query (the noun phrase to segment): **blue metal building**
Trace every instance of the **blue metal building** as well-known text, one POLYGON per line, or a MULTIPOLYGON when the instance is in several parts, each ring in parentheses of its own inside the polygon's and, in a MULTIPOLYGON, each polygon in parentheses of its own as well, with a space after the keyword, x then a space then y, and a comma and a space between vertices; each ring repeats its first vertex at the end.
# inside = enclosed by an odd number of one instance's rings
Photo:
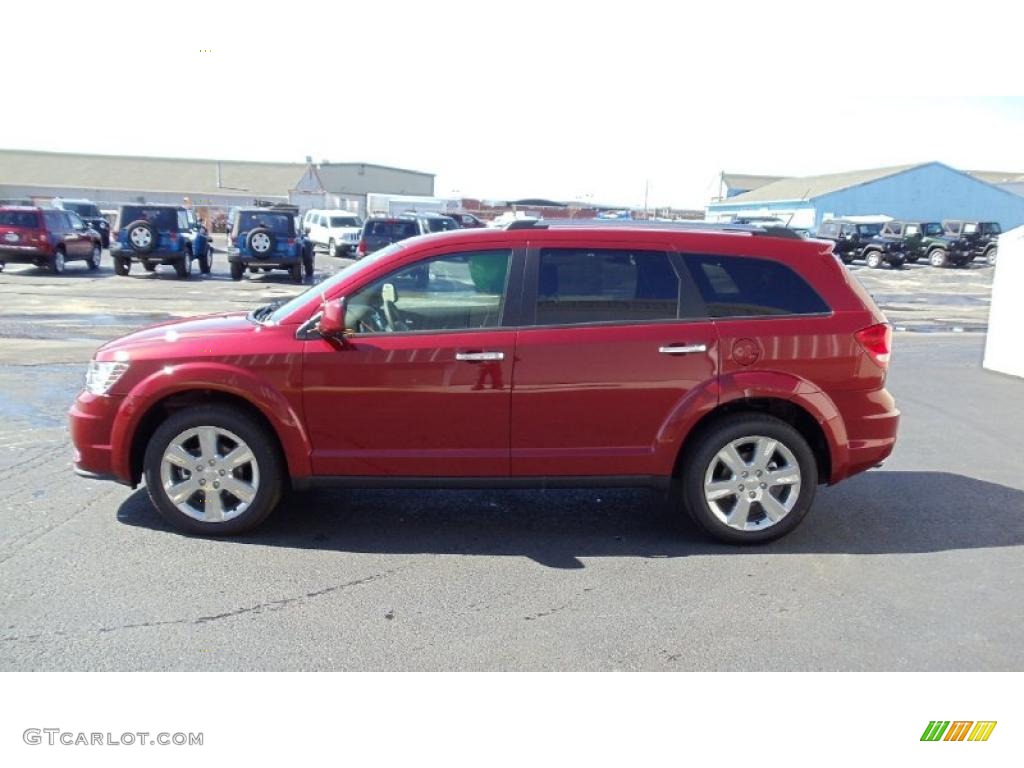
POLYGON ((705 217, 711 221, 729 221, 738 216, 776 216, 791 226, 814 229, 825 219, 845 216, 878 214, 898 218, 929 220, 958 219, 996 221, 1006 230, 1024 224, 1024 196, 938 162, 900 166, 810 177, 780 179, 739 195, 708 204, 705 217))

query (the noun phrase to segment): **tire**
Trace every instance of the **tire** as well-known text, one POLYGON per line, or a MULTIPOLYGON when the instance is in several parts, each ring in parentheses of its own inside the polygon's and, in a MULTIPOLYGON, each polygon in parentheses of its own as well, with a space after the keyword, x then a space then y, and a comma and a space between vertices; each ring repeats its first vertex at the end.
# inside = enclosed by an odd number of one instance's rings
POLYGON ((95 271, 100 267, 102 254, 102 247, 98 244, 94 244, 92 252, 87 263, 90 270, 95 271))
POLYGON ((115 274, 119 276, 126 276, 130 273, 131 265, 130 259, 123 257, 114 257, 113 261, 115 274))
MULTIPOLYGON (((284 474, 283 464, 272 434, 251 416, 235 408, 221 405, 201 405, 178 411, 157 427, 146 448, 143 467, 148 493, 161 516, 174 527, 185 532, 212 536, 231 535, 252 529, 264 521, 276 506, 281 496, 284 474), (233 468, 234 461, 224 461, 237 447, 247 451, 248 459, 233 468), (195 488, 191 495, 174 501, 166 489, 176 487, 181 495, 195 488), (217 485, 216 498, 207 490, 210 485, 217 485), (239 496, 232 495, 231 489, 237 490, 239 496), (216 519, 219 508, 221 519, 216 519)), ((237 458, 245 459, 245 452, 237 458)))
POLYGON ((142 264, 145 271, 151 273, 156 271, 158 265, 156 263, 147 261, 143 261, 142 264))
POLYGON ((178 260, 174 263, 174 267, 177 277, 181 279, 187 278, 190 276, 192 269, 192 257, 191 252, 186 251, 181 259, 178 260))
POLYGON ((239 282, 242 278, 244 273, 244 268, 243 263, 236 261, 230 263, 230 274, 232 279, 239 282))
POLYGON ((250 231, 246 239, 246 244, 250 252, 258 259, 263 259, 272 255, 276 244, 276 240, 273 233, 270 229, 263 227, 257 227, 250 231))
POLYGON ((301 283, 303 281, 302 268, 302 262, 296 262, 290 266, 290 276, 293 281, 301 283))
POLYGON ((760 413, 740 413, 720 419, 698 435, 683 455, 679 479, 682 505, 693 520, 717 540, 733 544, 758 544, 776 539, 792 531, 808 513, 815 495, 818 479, 816 459, 806 440, 794 427, 779 418, 760 413), (718 456, 732 445, 742 466, 750 467, 733 473, 718 456), (752 454, 756 446, 767 446, 767 440, 776 441, 776 447, 767 462, 757 461, 752 454), (772 473, 782 482, 766 488, 757 478, 756 472, 772 473), (740 513, 742 503, 747 513, 743 530, 738 527, 739 519, 730 524, 730 519, 740 513), (706 496, 717 491, 727 493, 714 501, 714 509, 706 496), (761 504, 770 496, 775 499, 770 508, 761 504), (740 472, 750 471, 750 478, 742 478, 740 472), (706 483, 719 486, 706 492, 706 483), (770 513, 779 517, 772 523, 770 513))
POLYGON ((908 255, 905 259, 907 263, 918 263, 920 256, 915 254, 916 255, 908 255))
POLYGON ((156 229, 151 223, 145 220, 138 220, 129 224, 126 230, 126 240, 130 248, 137 253, 142 254, 148 254, 154 251, 158 245, 159 237, 156 229))
POLYGON ((302 259, 305 276, 310 279, 314 273, 314 256, 311 250, 310 250, 303 253, 302 259))
POLYGON ((873 269, 877 269, 881 267, 883 262, 882 253, 873 250, 866 253, 865 260, 868 267, 873 269))
POLYGON ((65 271, 65 255, 62 249, 58 248, 55 252, 50 264, 51 271, 55 274, 63 274, 65 271))
POLYGON ((328 252, 330 256, 335 258, 339 256, 337 245, 334 239, 331 239, 328 244, 328 252))
POLYGON ((201 274, 208 274, 211 272, 212 264, 212 252, 209 246, 207 246, 203 254, 199 257, 198 261, 201 274))
POLYGON ((897 270, 903 269, 906 261, 905 258, 893 258, 889 263, 890 268, 897 270))
POLYGON ((986 263, 990 266, 994 266, 996 264, 998 248, 994 247, 985 252, 985 259, 986 263))
POLYGON ((937 248, 928 253, 928 259, 931 266, 940 268, 947 266, 949 259, 948 251, 941 248, 937 248))

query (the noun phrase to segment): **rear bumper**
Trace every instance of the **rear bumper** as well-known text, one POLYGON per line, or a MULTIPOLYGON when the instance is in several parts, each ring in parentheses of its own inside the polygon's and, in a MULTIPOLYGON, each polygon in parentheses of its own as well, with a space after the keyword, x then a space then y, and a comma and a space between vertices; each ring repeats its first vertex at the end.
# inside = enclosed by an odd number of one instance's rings
POLYGON ((290 267, 295 264, 303 262, 301 256, 277 256, 263 259, 239 254, 231 254, 227 256, 228 263, 240 263, 245 266, 262 267, 290 267))
POLYGON ((113 423, 123 398, 116 396, 98 396, 82 391, 69 409, 69 431, 74 451, 74 469, 76 474, 93 478, 112 479, 123 484, 131 484, 131 478, 118 476, 115 470, 111 439, 113 423))
POLYGON ((830 421, 837 422, 829 425, 834 434, 845 434, 844 446, 835 452, 829 483, 833 484, 879 465, 889 457, 893 450, 896 442, 900 416, 894 400, 886 389, 870 391, 829 393, 840 414, 830 421))
POLYGON ((110 255, 114 258, 127 258, 134 262, 147 262, 165 264, 172 264, 185 258, 188 253, 184 250, 172 251, 164 249, 158 249, 148 253, 140 253, 113 241, 110 245, 110 255))
POLYGON ((39 248, 35 246, 24 246, 0 245, 0 261, 8 263, 34 263, 42 261, 47 261, 52 258, 50 252, 39 248))

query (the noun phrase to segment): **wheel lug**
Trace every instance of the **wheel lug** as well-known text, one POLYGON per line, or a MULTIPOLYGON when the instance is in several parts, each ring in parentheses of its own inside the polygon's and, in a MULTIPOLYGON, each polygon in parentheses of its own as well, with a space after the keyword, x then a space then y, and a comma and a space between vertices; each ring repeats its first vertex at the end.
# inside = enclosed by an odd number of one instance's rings
POLYGON ((738 490, 742 492, 746 488, 742 484, 738 486, 738 490))
POLYGON ((756 498, 756 492, 752 491, 749 494, 749 498, 753 499, 756 498))
POLYGON ((213 487, 216 489, 220 487, 220 483, 218 481, 214 481, 213 483, 213 487))
POLYGON ((204 468, 201 464, 196 467, 196 471, 198 472, 202 472, 204 468))
POLYGON ((743 473, 742 471, 742 477, 744 478, 748 477, 748 472, 744 471, 743 473))
POLYGON ((198 483, 202 486, 203 486, 207 483, 206 482, 205 478, 201 478, 198 483))
POLYGON ((222 476, 226 475, 225 474, 225 470, 224 469, 220 469, 219 471, 219 475, 222 476))
POLYGON ((758 470, 756 473, 757 478, 762 476, 762 471, 758 470))
POLYGON ((215 461, 214 459, 210 459, 209 462, 208 462, 211 467, 215 465, 215 461))
POLYGON ((767 487, 766 483, 761 483, 760 486, 763 489, 767 488, 767 487))

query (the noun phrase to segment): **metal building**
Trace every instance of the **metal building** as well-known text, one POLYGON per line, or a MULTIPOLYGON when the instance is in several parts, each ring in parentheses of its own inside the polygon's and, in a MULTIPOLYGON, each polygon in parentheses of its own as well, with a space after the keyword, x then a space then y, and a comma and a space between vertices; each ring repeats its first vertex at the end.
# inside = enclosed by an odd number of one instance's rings
POLYGON ((933 162, 799 178, 783 178, 738 195, 709 203, 706 209, 706 218, 711 221, 730 221, 738 216, 775 216, 794 227, 815 229, 824 219, 843 216, 880 214, 898 218, 931 220, 956 219, 974 219, 1000 222, 1004 230, 1024 224, 1024 196, 938 162, 933 162))

